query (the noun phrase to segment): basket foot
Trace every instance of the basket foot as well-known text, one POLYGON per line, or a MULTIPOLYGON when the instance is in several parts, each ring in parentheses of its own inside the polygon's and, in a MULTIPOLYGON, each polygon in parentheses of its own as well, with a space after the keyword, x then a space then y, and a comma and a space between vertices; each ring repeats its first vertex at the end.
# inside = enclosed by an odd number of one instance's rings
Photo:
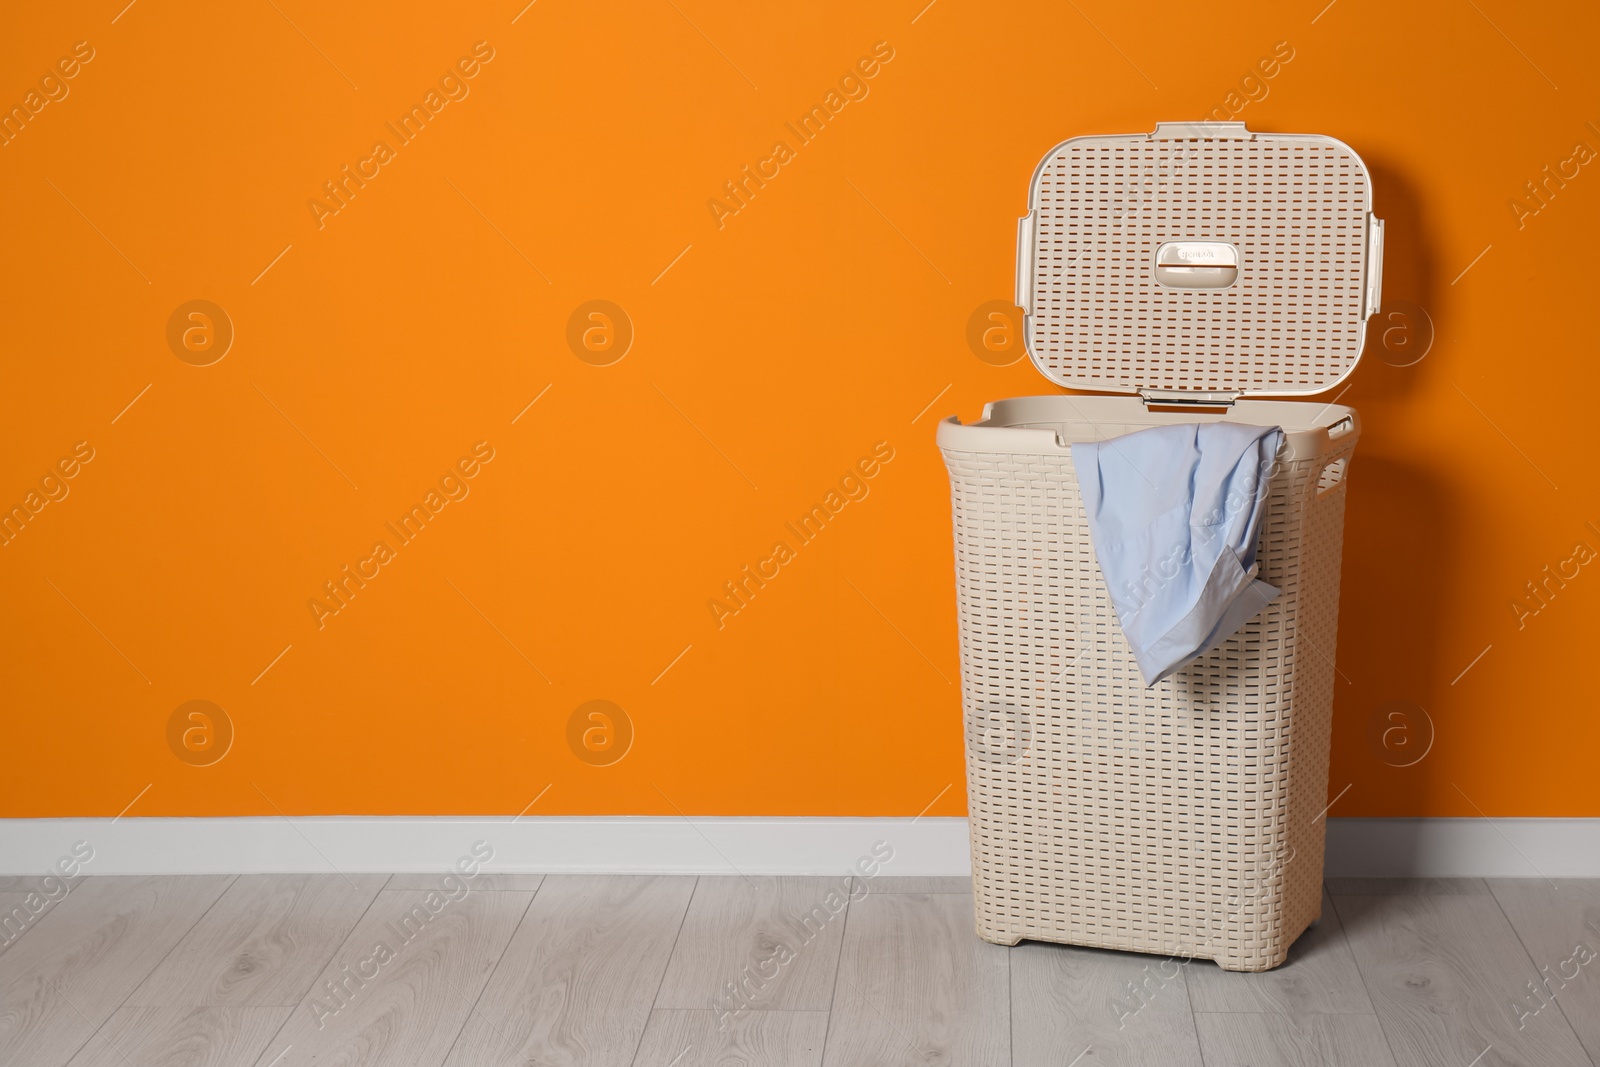
POLYGON ((989 943, 1006 947, 1014 946, 1023 940, 1022 936, 1002 931, 988 930, 977 926, 976 933, 979 938, 989 943))
POLYGON ((1254 956, 1227 956, 1216 958, 1215 961, 1221 969, 1232 972, 1257 973, 1272 970, 1282 965, 1287 960, 1287 948, 1282 953, 1272 957, 1254 956))

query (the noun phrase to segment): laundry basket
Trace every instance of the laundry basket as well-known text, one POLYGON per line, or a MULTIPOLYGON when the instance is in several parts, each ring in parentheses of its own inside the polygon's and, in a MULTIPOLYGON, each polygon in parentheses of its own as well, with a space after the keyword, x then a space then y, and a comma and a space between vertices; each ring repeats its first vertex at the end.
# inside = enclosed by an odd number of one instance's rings
POLYGON ((937 430, 952 489, 976 929, 981 938, 1005 945, 1031 939, 1217 960, 1227 970, 1265 970, 1282 963, 1293 940, 1318 917, 1346 475, 1360 425, 1355 411, 1333 403, 1247 398, 1327 392, 1353 371, 1379 301, 1382 225, 1371 213, 1367 170, 1347 145, 1321 136, 1256 134, 1232 124, 1159 124, 1153 134, 1074 138, 1051 150, 1034 176, 1029 214, 1019 225, 1019 298, 1031 360, 1054 384, 1124 396, 1049 395, 992 402, 971 426, 949 418, 937 430), (1242 630, 1149 689, 1124 638, 1094 553, 1069 447, 1167 423, 1222 420, 1283 427, 1285 440, 1269 475, 1258 551, 1259 577, 1282 592, 1242 630))

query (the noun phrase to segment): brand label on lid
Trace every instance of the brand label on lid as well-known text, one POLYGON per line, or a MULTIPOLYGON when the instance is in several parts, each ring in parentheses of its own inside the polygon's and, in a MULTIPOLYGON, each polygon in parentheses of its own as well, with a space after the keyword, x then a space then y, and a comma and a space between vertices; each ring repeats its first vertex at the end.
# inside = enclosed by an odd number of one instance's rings
POLYGON ((1212 242, 1169 242, 1161 245, 1157 251, 1157 265, 1226 266, 1238 266, 1237 248, 1230 243, 1212 242))
POLYGON ((1156 281, 1165 288, 1202 289, 1227 288, 1238 279, 1238 250, 1232 243, 1187 241, 1162 243, 1157 249, 1154 267, 1156 281))

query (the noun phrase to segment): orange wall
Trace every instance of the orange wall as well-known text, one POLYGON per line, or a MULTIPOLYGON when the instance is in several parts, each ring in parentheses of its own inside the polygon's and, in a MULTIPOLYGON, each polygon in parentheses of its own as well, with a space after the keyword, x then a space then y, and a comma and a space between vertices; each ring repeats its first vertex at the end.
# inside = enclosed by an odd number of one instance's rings
POLYGON ((0 101, 21 104, 78 41, 93 53, 0 151, 4 203, 0 503, 20 504, 80 441, 93 454, 0 552, 5 753, 0 815, 138 815, 511 812, 564 813, 904 815, 964 812, 947 482, 932 436, 939 416, 976 417, 984 400, 1046 390, 1029 364, 980 360, 965 339, 974 308, 1012 293, 1014 225, 1036 160, 1069 134, 1137 131, 1232 105, 1257 129, 1331 133, 1366 156, 1388 228, 1392 351, 1373 345, 1345 397, 1367 420, 1351 483, 1332 788, 1335 815, 1598 815, 1595 699, 1585 674, 1600 619, 1600 576, 1579 562, 1600 545, 1594 450, 1573 446, 1600 393, 1591 318, 1600 167, 1576 162, 1537 214, 1510 206, 1542 169, 1600 148, 1593 5, 1298 3, 1123 5, 834 4, 802 12, 706 1, 460 5, 210 4, 104 0, 9 13, 0 43, 0 101), (569 317, 591 299, 623 308, 635 335, 620 361, 594 366, 568 347, 569 317), (573 711, 597 698, 625 708, 633 743, 608 767, 583 761, 573 711), (192 299, 222 308, 236 335, 222 359, 189 352, 168 319, 192 299), (746 608, 719 621, 707 602, 782 538, 796 551, 746 608), (800 547, 785 528, 864 460, 874 473, 815 542, 800 547), (786 129, 873 51, 885 58, 813 144, 786 129), (479 43, 480 61, 411 144, 387 129, 479 43), (386 529, 477 447, 477 464, 413 544, 386 529), (792 155, 737 214, 707 203, 782 140, 792 155), (1406 768, 1405 733, 1382 738, 1389 701, 1423 707, 1436 733, 1424 759, 1406 768), (224 709, 232 744, 217 755, 172 716, 192 699, 224 709), (347 565, 378 570, 336 615, 307 607, 347 565), (1527 583, 1567 560, 1568 580, 1536 615, 1511 607, 1527 583), (349 164, 371 176, 340 211, 322 189, 349 164), (1239 82, 1275 51, 1293 53, 1263 82, 1239 82))

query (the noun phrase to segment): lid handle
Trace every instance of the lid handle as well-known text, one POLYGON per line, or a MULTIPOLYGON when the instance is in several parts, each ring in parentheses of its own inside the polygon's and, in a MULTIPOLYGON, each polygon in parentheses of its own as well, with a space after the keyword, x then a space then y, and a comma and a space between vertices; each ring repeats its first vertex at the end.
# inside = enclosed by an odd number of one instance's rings
POLYGON ((1368 235, 1366 317, 1380 313, 1382 300, 1382 282, 1384 221, 1370 214, 1368 235))
POLYGON ((1154 271, 1157 283, 1163 287, 1181 289, 1202 289, 1225 288, 1237 281, 1239 260, 1236 246, 1228 242, 1180 241, 1164 243, 1157 248, 1154 271))
POLYGON ((1032 292, 1034 284, 1034 216, 1032 211, 1018 220, 1016 293, 1016 304, 1027 315, 1032 315, 1032 292))

